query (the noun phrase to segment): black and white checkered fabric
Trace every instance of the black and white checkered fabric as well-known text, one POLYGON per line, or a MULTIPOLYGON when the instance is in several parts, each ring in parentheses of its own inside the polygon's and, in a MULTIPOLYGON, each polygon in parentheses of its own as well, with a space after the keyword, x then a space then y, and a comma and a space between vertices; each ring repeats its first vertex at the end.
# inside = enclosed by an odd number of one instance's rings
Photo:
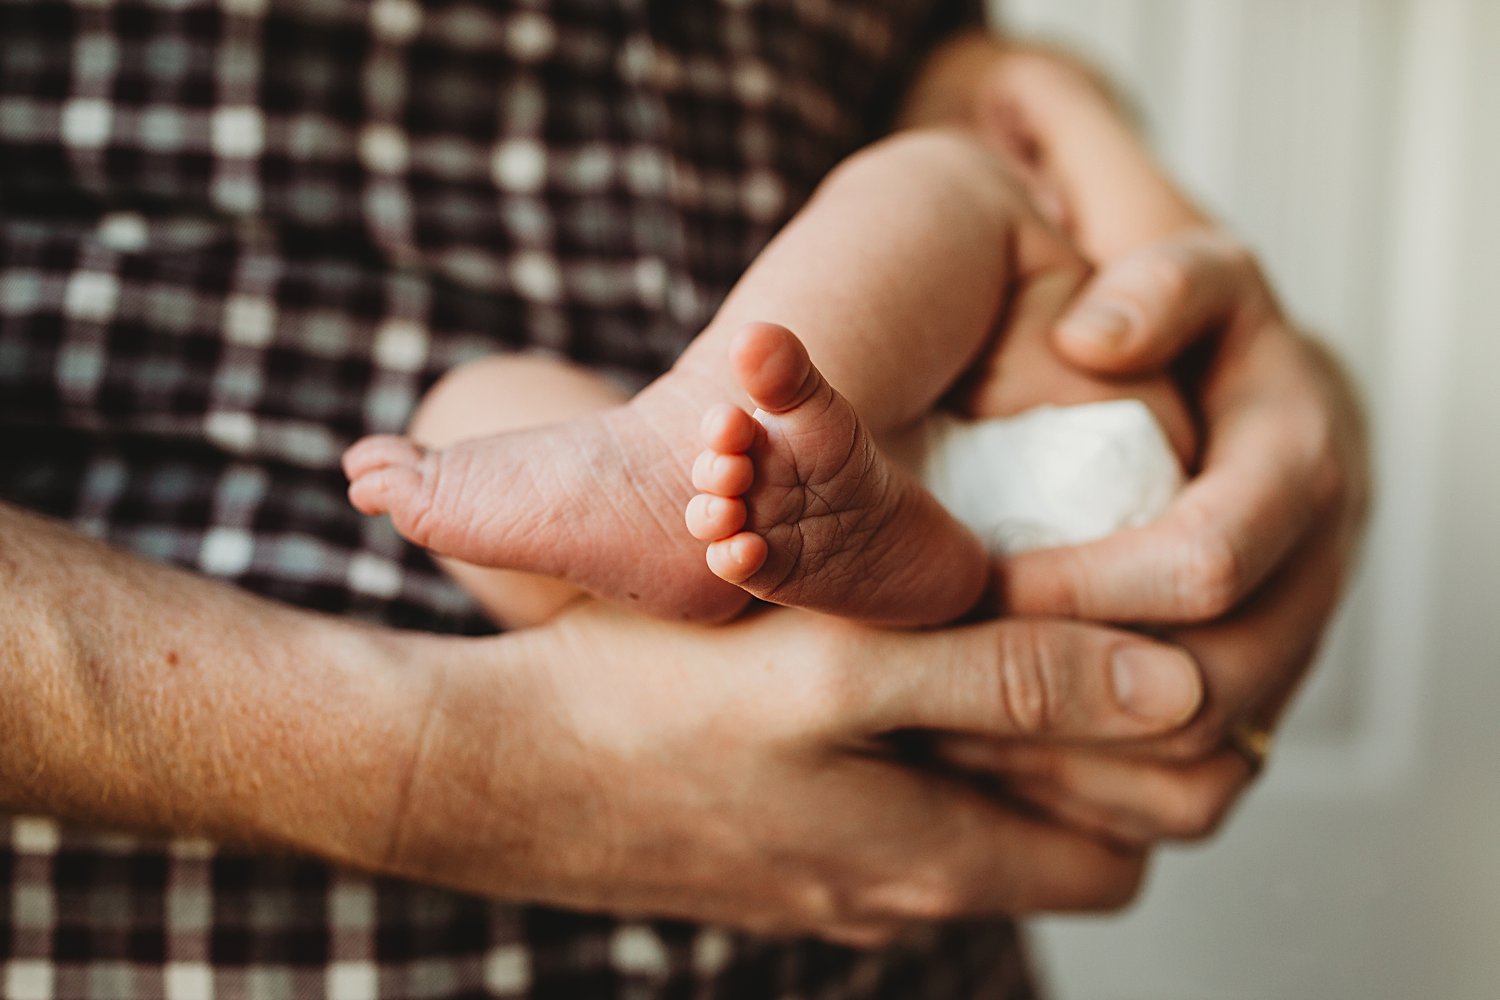
MULTIPOLYGON (((977 11, 927 0, 88 0, 46 3, 0 0, 0 498, 54 515, 101 539, 298 605, 405 627, 465 632, 484 628, 467 599, 387 527, 348 508, 336 457, 358 435, 402 428, 420 394, 454 364, 501 349, 561 353, 636 386, 663 370, 695 333, 760 246, 837 159, 876 133, 918 55, 977 11)), ((1015 932, 1006 924, 951 928, 884 954, 861 955, 821 944, 766 943, 682 924, 629 922, 497 904, 294 859, 241 856, 193 840, 163 842, 64 827, 41 817, 0 817, 0 995, 11 1000, 250 997, 421 998, 950 998, 1029 996, 1015 932)))

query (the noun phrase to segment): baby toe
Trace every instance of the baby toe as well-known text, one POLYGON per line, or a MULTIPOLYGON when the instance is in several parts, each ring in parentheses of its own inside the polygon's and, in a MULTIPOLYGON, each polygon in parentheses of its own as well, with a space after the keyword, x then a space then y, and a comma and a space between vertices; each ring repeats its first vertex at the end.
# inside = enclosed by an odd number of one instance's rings
POLYGON ((757 535, 747 532, 741 532, 730 537, 711 543, 706 550, 706 560, 711 571, 717 576, 729 583, 742 584, 764 565, 768 555, 768 546, 764 539, 757 535))
POLYGON ((754 464, 748 456, 743 454, 727 454, 705 449, 696 459, 692 472, 692 485, 700 491, 721 496, 737 496, 746 492, 754 481, 754 464))
POLYGON ((369 515, 380 515, 393 512, 404 506, 409 498, 416 494, 421 486, 422 476, 413 464, 399 464, 374 468, 370 471, 354 474, 348 490, 348 497, 352 505, 362 513, 369 515))
POLYGON ((732 535, 744 526, 747 516, 746 506, 740 499, 701 493, 690 499, 685 511, 685 523, 690 533, 699 540, 714 542, 732 535))
POLYGON ((755 420, 741 409, 730 404, 720 404, 707 411, 700 426, 700 433, 703 443, 708 449, 722 453, 741 453, 747 451, 754 443, 759 426, 755 420))
POLYGON ((345 451, 342 457, 342 467, 347 477, 351 480, 387 466, 415 464, 422 456, 422 451, 410 439, 394 435, 374 435, 363 438, 345 451))
POLYGON ((750 323, 736 332, 730 347, 731 365, 741 385, 758 407, 772 413, 781 413, 804 403, 821 387, 822 378, 812 364, 805 346, 791 331, 779 325, 767 323, 750 323))

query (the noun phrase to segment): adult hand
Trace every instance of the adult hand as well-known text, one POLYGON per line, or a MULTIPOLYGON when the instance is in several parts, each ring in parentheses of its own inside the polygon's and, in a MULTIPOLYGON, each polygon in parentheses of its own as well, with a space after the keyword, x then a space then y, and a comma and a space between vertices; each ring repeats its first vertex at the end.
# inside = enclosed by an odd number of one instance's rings
POLYGON ((113 550, 48 521, 0 504, 0 589, 15 598, 0 607, 0 690, 7 728, 0 744, 0 811, 64 817, 96 827, 201 835, 254 848, 289 849, 515 901, 697 919, 766 931, 809 932, 856 943, 881 943, 909 924, 947 917, 1119 906, 1139 885, 1143 855, 1033 818, 951 775, 935 775, 902 761, 914 731, 1101 744, 1161 734, 1196 711, 1203 692, 1196 667, 1182 651, 1139 635, 1084 623, 997 621, 928 634, 889 632, 781 608, 719 628, 673 625, 582 602, 547 625, 483 640, 392 631, 304 612, 113 550))
POLYGON ((1206 835, 1217 827, 1258 764, 1230 746, 1244 744, 1236 734, 1267 730, 1310 664, 1345 578, 1364 520, 1369 488, 1364 425, 1354 392, 1328 353, 1290 329, 1251 257, 1179 190, 1140 139, 1119 102, 1092 69, 1061 51, 968 35, 936 55, 912 102, 912 115, 965 120, 1002 144, 1034 177, 1033 186, 1099 273, 1055 331, 1058 352, 1092 373, 1129 374, 1195 367, 1186 387, 1203 420, 1205 445, 1198 474, 1160 522, 1082 547, 1029 554, 1001 567, 1002 593, 1012 614, 1062 615, 1157 627, 1199 659, 1206 681, 1205 707, 1191 724, 1164 738, 1108 751, 968 740, 948 742, 945 755, 967 767, 1003 771, 1012 789, 1060 820, 1131 843, 1206 835))
POLYGON ((1207 692, 1202 712, 1179 732, 1135 746, 1127 756, 1036 747, 956 747, 953 756, 1009 774, 1016 789, 1055 816, 1135 844, 1166 837, 1200 837, 1216 828, 1254 770, 1242 753, 1226 749, 1236 728, 1266 729, 1275 721, 1310 664, 1352 563, 1369 500, 1364 420, 1350 385, 1325 350, 1289 329, 1249 255, 1222 234, 1194 230, 1126 255, 1102 270, 1058 328, 1057 348, 1081 366, 1097 372, 1140 373, 1202 346, 1212 349, 1191 388, 1206 425, 1206 446, 1200 470, 1160 521, 1083 546, 1030 553, 1002 566, 1004 600, 1011 613, 1166 626, 1164 636, 1191 652, 1204 671, 1207 692))
POLYGON ((476 892, 581 909, 687 918, 768 933, 811 934, 861 946, 883 943, 911 924, 964 917, 1119 906, 1135 894, 1144 855, 1039 820, 956 777, 917 768, 892 753, 887 736, 918 731, 1079 743, 1130 741, 1170 729, 1196 710, 1201 692, 1196 667, 1181 651, 1135 634, 1083 623, 1004 620, 927 633, 884 631, 798 611, 772 609, 714 629, 663 623, 587 602, 545 626, 501 638, 511 652, 499 671, 491 647, 468 645, 442 676, 388 855, 380 868, 476 892))

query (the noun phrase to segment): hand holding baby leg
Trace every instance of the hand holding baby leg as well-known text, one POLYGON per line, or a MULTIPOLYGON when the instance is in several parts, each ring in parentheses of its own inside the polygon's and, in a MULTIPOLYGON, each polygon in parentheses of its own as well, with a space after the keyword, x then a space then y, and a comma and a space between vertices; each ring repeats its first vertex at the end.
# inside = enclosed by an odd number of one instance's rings
POLYGON ((712 922, 772 934, 810 934, 870 946, 933 922, 1053 909, 1094 909, 1121 906, 1139 886, 1144 854, 1039 819, 955 777, 938 775, 903 760, 890 735, 948 732, 1105 746, 1168 730, 1192 712, 1202 691, 1191 659, 1144 637, 1082 623, 989 622, 925 633, 876 629, 828 617, 772 608, 714 629, 663 623, 585 602, 541 628, 468 647, 449 646, 401 813, 394 818, 384 870, 512 900, 712 922))
POLYGON ((1290 330, 1248 256, 1224 237, 1187 233, 1104 270, 1080 303, 1078 316, 1060 327, 1058 349, 1083 355, 1091 366, 1138 371, 1199 335, 1220 338, 1195 391, 1206 415, 1207 442, 1202 470, 1159 522, 1084 546, 1023 555, 1007 562, 1000 576, 1004 601, 1015 612, 1171 625, 1170 638, 1194 654, 1203 667, 1209 693, 1203 712, 1177 735, 1142 743, 1128 757, 1037 748, 987 748, 996 770, 1021 776, 1023 790, 1050 811, 1130 841, 1208 834, 1221 820, 1255 770, 1230 738, 1238 726, 1266 727, 1276 720, 1310 665, 1341 591, 1364 523, 1369 491, 1364 425, 1360 405, 1337 364, 1319 346, 1290 330), (1093 342, 1083 351, 1070 342, 1099 296, 1109 302, 1125 286, 1144 308, 1125 310, 1136 320, 1112 357, 1093 342))

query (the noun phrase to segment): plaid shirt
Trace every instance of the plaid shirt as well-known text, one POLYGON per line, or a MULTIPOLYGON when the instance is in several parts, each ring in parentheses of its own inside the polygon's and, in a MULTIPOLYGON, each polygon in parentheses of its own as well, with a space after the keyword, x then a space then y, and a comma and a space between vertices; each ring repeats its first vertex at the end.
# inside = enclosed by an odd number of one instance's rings
MULTIPOLYGON (((454 364, 500 349, 552 351, 638 385, 662 371, 702 325, 755 253, 839 157, 877 133, 914 61, 941 35, 978 15, 955 2, 824 0, 78 0, 42 4, 0 0, 0 498, 55 515, 94 537, 297 605, 407 628, 482 631, 470 602, 382 521, 361 518, 345 503, 337 456, 359 434, 401 429, 422 392, 454 364)), ((1005 923, 948 928, 877 955, 817 943, 772 943, 678 923, 647 923, 504 905, 303 860, 239 855, 199 842, 110 835, 29 817, 0 817, 0 995, 11 998, 401 997, 963 998, 1029 996, 1014 930, 1005 923)))

